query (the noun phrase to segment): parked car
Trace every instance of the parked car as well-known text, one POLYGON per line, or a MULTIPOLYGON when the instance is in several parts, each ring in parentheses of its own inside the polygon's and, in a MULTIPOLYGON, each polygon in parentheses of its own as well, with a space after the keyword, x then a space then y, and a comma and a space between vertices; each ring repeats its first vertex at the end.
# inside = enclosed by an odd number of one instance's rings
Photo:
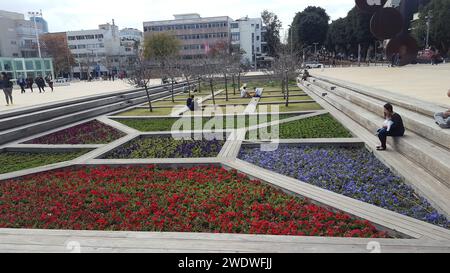
POLYGON ((426 50, 419 51, 418 54, 417 59, 417 63, 425 64, 429 64, 432 63, 433 58, 435 58, 435 64, 438 64, 443 62, 444 60, 442 56, 438 53, 431 49, 424 49, 426 50))
POLYGON ((310 61, 312 62, 307 62, 303 63, 302 68, 307 69, 319 68, 323 68, 324 66, 324 65, 316 61, 310 61))
POLYGON ((55 83, 67 83, 68 81, 68 79, 61 77, 59 77, 55 79, 55 83))

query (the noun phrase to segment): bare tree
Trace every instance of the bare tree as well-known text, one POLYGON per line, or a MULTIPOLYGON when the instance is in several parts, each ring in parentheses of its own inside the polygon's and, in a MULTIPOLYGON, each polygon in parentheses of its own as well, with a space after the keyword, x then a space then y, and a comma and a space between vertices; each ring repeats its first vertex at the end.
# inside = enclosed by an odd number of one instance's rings
POLYGON ((281 85, 283 96, 286 101, 286 107, 289 106, 290 93, 289 92, 289 85, 290 79, 295 78, 297 72, 297 68, 300 67, 301 60, 300 55, 296 52, 291 52, 291 49, 287 48, 285 45, 281 45, 277 51, 277 56, 274 60, 272 67, 273 67, 273 79, 281 81, 281 85))
POLYGON ((154 69, 151 65, 149 61, 145 60, 144 56, 138 55, 134 61, 129 63, 128 74, 128 81, 134 86, 145 89, 148 101, 149 108, 150 112, 153 112, 153 108, 152 103, 148 89, 154 69))

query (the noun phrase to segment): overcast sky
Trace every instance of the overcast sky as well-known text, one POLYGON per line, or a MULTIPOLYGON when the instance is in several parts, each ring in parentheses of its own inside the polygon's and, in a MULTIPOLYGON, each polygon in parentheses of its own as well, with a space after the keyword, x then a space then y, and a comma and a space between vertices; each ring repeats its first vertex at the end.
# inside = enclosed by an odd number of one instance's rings
POLYGON ((246 16, 253 17, 259 17, 261 12, 265 9, 275 12, 283 22, 283 28, 287 29, 296 13, 303 10, 306 6, 313 5, 324 7, 333 20, 345 16, 354 5, 354 0, 219 0, 199 0, 195 1, 185 0, 125 0, 119 1, 101 0, 11 0, 1 0, 0 9, 23 13, 42 10, 45 18, 48 22, 50 32, 87 29, 96 29, 99 24, 110 22, 114 19, 119 28, 130 27, 142 30, 144 21, 164 20, 173 19, 173 14, 188 13, 199 13, 202 17, 227 15, 234 19, 246 16))

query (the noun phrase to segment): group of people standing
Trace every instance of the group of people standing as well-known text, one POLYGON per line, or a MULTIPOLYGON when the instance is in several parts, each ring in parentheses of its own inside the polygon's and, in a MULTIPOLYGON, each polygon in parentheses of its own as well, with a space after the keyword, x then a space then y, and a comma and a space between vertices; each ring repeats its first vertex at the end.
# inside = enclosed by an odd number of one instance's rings
POLYGON ((47 83, 53 93, 54 88, 54 84, 53 80, 51 76, 47 76, 44 78, 41 76, 39 76, 35 79, 31 78, 31 77, 26 79, 22 78, 17 79, 17 84, 19 85, 21 89, 21 93, 25 93, 26 92, 26 88, 30 89, 33 94, 33 86, 35 82, 39 90, 39 93, 45 92, 45 88, 47 83))
MULTIPOLYGON (((26 79, 22 77, 17 80, 17 84, 20 86, 22 95, 26 92, 26 88, 30 89, 33 94, 33 85, 36 84, 39 89, 39 93, 45 92, 45 87, 48 85, 53 93, 54 88, 54 84, 53 80, 51 76, 46 76, 44 79, 42 76, 38 76, 36 79, 30 78, 32 77, 26 79)), ((7 105, 6 106, 13 105, 13 96, 12 96, 14 84, 10 76, 6 72, 2 72, 0 78, 0 88, 4 93, 7 105)))

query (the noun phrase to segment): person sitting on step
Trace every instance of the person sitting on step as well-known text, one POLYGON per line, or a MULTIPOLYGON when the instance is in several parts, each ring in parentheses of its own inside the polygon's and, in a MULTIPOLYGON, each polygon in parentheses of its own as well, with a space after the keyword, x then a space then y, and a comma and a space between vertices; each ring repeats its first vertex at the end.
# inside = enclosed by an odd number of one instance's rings
POLYGON ((261 98, 264 91, 264 88, 260 88, 254 87, 254 93, 251 95, 255 98, 261 98))
MULTIPOLYGON (((450 108, 448 111, 444 112, 437 113, 434 115, 436 122, 436 124, 440 126, 443 129, 450 129, 450 108)), ((449 89, 447 94, 450 99, 450 89, 449 89)))
POLYGON ((387 103, 384 107, 384 114, 385 122, 384 127, 378 130, 378 136, 382 145, 377 147, 377 151, 385 151, 387 148, 386 142, 388 136, 395 137, 400 137, 404 136, 405 132, 405 128, 402 119, 400 115, 394 112, 392 104, 387 103))

